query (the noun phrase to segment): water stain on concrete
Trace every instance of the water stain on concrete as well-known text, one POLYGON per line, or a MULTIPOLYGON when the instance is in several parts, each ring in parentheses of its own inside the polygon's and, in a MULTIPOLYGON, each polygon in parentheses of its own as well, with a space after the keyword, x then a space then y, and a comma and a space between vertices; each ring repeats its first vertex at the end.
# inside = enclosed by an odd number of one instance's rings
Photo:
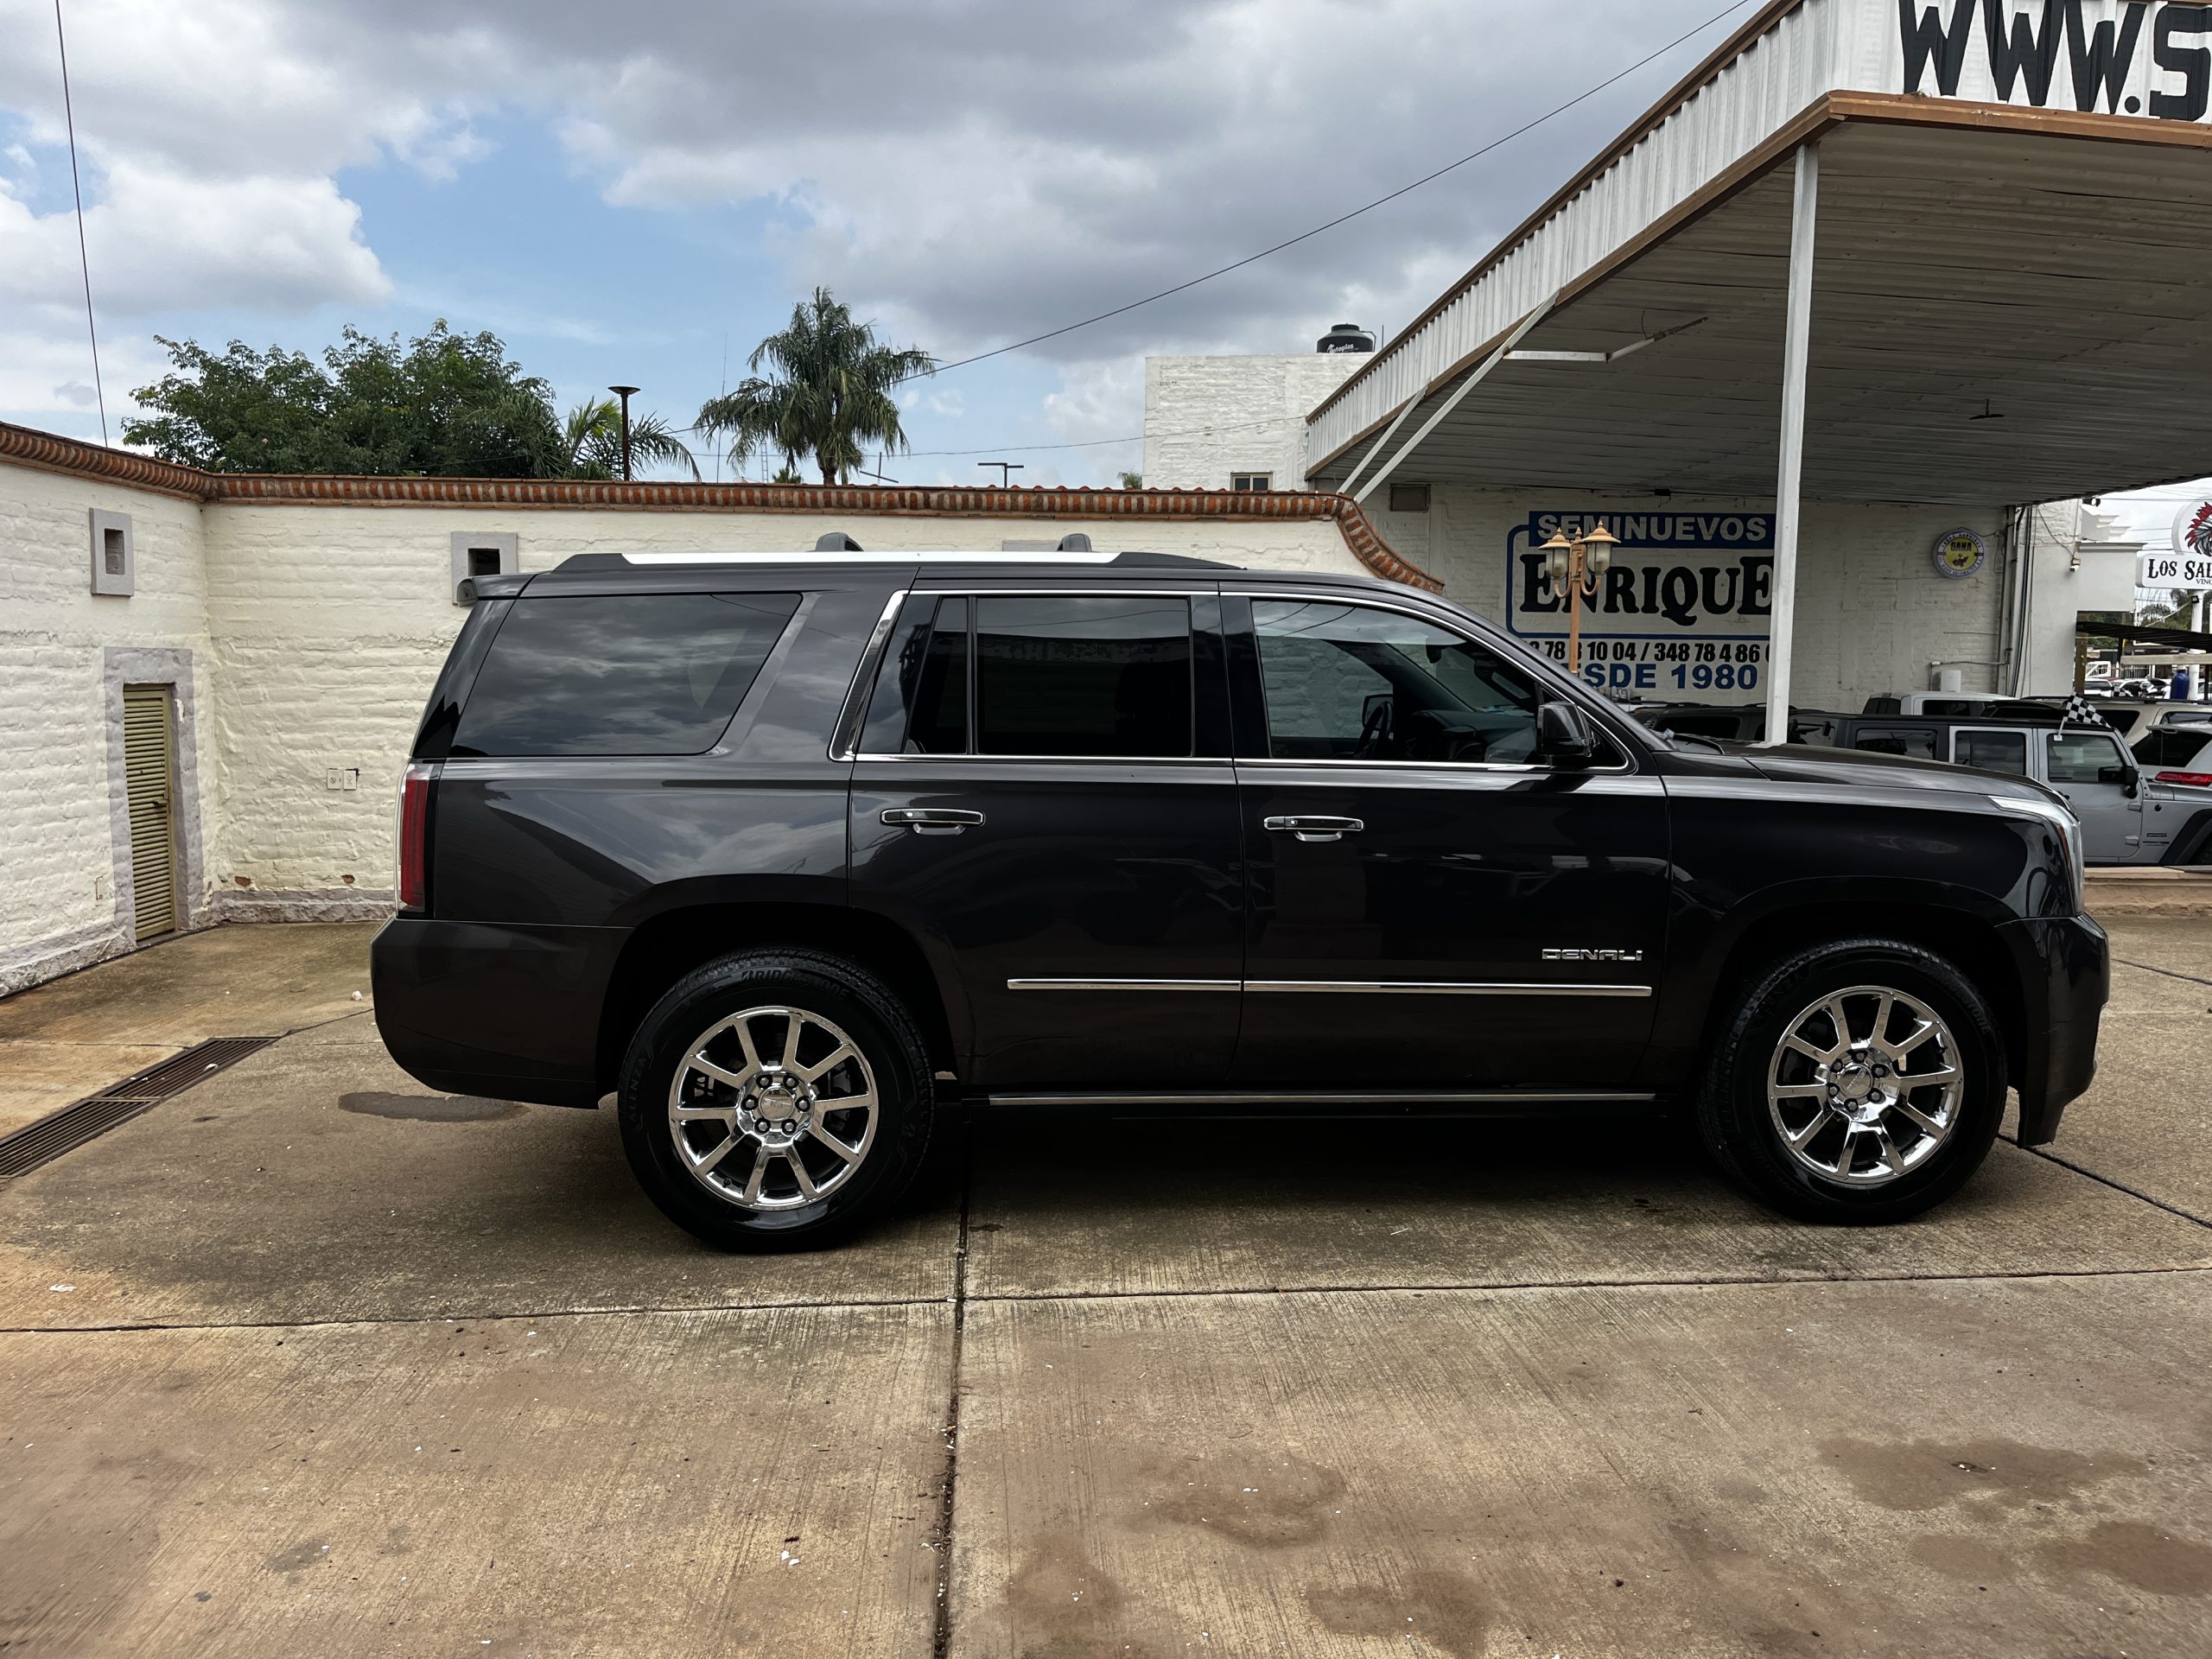
POLYGON ((1946 1503, 1986 1497, 2007 1507, 2058 1503, 2078 1497, 2086 1487, 2116 1477, 2143 1473, 2146 1466, 2140 1459, 2116 1453, 2084 1453, 1993 1439, 1949 1444, 1931 1441, 1891 1442, 1840 1438, 1823 1441, 1821 1451, 1863 1501, 1892 1510, 1910 1512, 1936 1509, 1946 1503))
POLYGON ((1402 1586, 1309 1587, 1305 1597, 1309 1610, 1320 1626, 1334 1634, 1427 1644, 1460 1659, 1478 1659, 1484 1651, 1489 1615, 1475 1580, 1465 1574, 1439 1570, 1420 1570, 1408 1574, 1402 1586))
POLYGON ((1025 1552, 1021 1562, 1008 1581, 1005 1596, 1024 1659, 1106 1659, 1109 1655, 1137 1659, 1152 1649, 1133 1643, 1120 1618, 1126 1599, 1118 1584, 1088 1558, 1079 1538, 1071 1532, 1056 1531, 1040 1535, 1025 1552))
POLYGON ((514 1116, 524 1109, 521 1103, 462 1096, 434 1096, 365 1091, 344 1094, 338 1103, 341 1109, 353 1113, 399 1120, 436 1122, 467 1122, 493 1121, 514 1116))
POLYGON ((2196 1597, 2212 1593, 2212 1548, 2165 1533, 2151 1525, 2136 1522, 2100 1522, 2082 1539, 2045 1541, 2037 1546, 2037 1557, 2056 1571, 2065 1573, 2095 1572, 2140 1590, 2161 1595, 2196 1597))
POLYGON ((264 1565, 270 1572, 289 1574, 319 1565, 327 1560, 330 1546, 327 1542, 310 1540, 270 1555, 264 1565))
POLYGON ((2013 1560, 2008 1554, 1980 1540, 1958 1535, 1930 1534, 1916 1538, 1909 1552, 1914 1560, 1946 1577, 1966 1583, 1985 1586, 2006 1580, 2013 1571, 2013 1560))
POLYGON ((1199 1527, 1257 1548, 1274 1548, 1313 1542, 1319 1538, 1345 1490, 1344 1479, 1335 1471, 1292 1456, 1245 1464, 1230 1474, 1185 1483, 1152 1510, 1170 1520, 1199 1527))

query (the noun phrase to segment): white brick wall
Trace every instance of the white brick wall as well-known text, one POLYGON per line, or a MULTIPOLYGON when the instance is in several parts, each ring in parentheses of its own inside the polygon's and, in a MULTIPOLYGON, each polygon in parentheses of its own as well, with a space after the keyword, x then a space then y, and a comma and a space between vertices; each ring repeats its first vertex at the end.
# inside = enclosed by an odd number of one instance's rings
POLYGON ((1278 490, 1305 488, 1306 415, 1370 358, 1367 354, 1310 353, 1300 355, 1148 358, 1146 362, 1146 406, 1143 479, 1147 488, 1227 489, 1235 472, 1267 472, 1278 490))
MULTIPOLYGON (((1941 658, 1960 664, 1967 690, 1993 690, 1995 661, 2001 632, 2003 512, 1945 506, 1808 505, 1802 533, 1792 701, 1801 706, 1856 710, 1873 693, 1929 689, 1929 662, 1941 658), (1931 553, 1937 537, 1962 524, 1982 532, 1992 551, 1980 573, 1966 579, 1946 578, 1936 571, 1931 553)), ((1560 490, 1496 491, 1440 485, 1433 491, 1427 538, 1404 532, 1395 514, 1378 517, 1377 528, 1401 552, 1446 582, 1445 597, 1488 617, 1503 619, 1507 533, 1535 511, 1565 507, 1610 512, 1696 513, 1771 512, 1765 501, 1591 495, 1560 490)), ((1714 701, 1755 701, 1716 695, 1714 701)))
MULTIPOLYGON (((118 645, 190 652, 192 704, 205 710, 211 692, 201 518, 198 504, 145 491, 14 467, 0 467, 0 991, 111 955, 127 945, 127 895, 118 892, 118 848, 110 785, 105 651, 118 645), (137 578, 132 597, 91 594, 90 509, 126 512, 133 518, 137 578)), ((213 760, 207 721, 194 721, 196 775, 208 777, 213 760)), ((181 830, 194 842, 204 837, 205 820, 193 800, 180 799, 181 830)), ((188 912, 204 920, 208 902, 204 889, 183 893, 188 912)))

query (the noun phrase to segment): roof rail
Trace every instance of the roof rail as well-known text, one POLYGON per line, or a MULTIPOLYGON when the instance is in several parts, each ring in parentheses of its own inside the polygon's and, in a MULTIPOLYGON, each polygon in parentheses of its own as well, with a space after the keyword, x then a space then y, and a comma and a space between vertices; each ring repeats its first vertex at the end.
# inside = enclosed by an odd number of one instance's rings
POLYGON ((719 565, 746 566, 843 563, 880 564, 1055 565, 1136 569, 1238 569, 1242 567, 1224 562, 1181 555, 1148 551, 926 550, 866 552, 855 545, 844 549, 671 551, 577 554, 564 560, 556 569, 571 574, 641 568, 719 565))

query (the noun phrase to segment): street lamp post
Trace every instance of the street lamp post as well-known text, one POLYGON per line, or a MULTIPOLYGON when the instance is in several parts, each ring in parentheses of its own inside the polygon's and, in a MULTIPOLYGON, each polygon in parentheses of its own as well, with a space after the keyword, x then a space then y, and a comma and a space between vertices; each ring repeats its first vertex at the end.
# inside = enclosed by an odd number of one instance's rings
POLYGON ((1580 677, 1580 614, 1584 599, 1595 597, 1600 579, 1609 568, 1612 553, 1619 541, 1600 523, 1571 540, 1558 530, 1539 550, 1547 556, 1545 574, 1553 592, 1565 596, 1569 611, 1570 673, 1580 677))
POLYGON ((620 430, 622 476, 626 482, 632 480, 631 428, 629 409, 629 398, 640 389, 633 385, 612 385, 608 388, 620 398, 620 430))

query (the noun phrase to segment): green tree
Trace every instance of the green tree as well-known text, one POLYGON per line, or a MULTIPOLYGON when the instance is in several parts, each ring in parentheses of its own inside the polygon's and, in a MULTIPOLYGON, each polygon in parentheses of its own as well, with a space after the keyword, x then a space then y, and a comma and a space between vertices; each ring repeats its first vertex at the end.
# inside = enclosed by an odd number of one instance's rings
MULTIPOLYGON (((622 476, 621 419, 619 404, 613 398, 590 400, 570 410, 563 423, 563 436, 568 456, 567 475, 574 478, 618 479, 622 476)), ((633 467, 658 465, 681 467, 696 480, 701 476, 692 452, 658 414, 650 414, 632 420, 629 437, 633 467)))
POLYGON ((789 327, 764 340, 747 361, 755 375, 702 406, 695 430, 728 439, 729 453, 739 462, 764 449, 780 453, 791 471, 802 456, 811 456, 824 485, 843 480, 871 449, 899 451, 908 448, 893 391, 903 380, 935 372, 936 360, 920 349, 895 349, 879 344, 872 324, 855 323, 848 308, 818 287, 810 301, 795 305, 789 327))
POLYGON ((524 374, 493 334, 458 334, 440 319, 429 332, 403 346, 397 335, 380 340, 348 327, 319 363, 307 355, 275 347, 258 352, 234 340, 219 355, 193 341, 161 340, 175 366, 162 380, 133 394, 150 415, 124 423, 124 437, 167 460, 214 471, 511 477, 562 476, 571 456, 544 380, 524 374))

